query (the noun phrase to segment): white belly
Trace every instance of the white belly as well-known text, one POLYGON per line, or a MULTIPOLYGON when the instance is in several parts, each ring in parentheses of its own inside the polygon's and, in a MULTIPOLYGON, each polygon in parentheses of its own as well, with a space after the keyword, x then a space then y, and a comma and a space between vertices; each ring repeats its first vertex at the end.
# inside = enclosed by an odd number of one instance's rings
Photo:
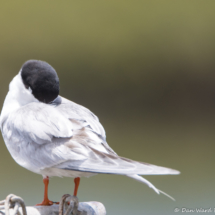
POLYGON ((69 170, 60 169, 56 168, 47 168, 42 170, 41 169, 40 174, 41 174, 45 176, 49 176, 50 177, 54 176, 63 177, 73 177, 71 178, 80 177, 90 177, 96 175, 95 173, 85 172, 69 170))

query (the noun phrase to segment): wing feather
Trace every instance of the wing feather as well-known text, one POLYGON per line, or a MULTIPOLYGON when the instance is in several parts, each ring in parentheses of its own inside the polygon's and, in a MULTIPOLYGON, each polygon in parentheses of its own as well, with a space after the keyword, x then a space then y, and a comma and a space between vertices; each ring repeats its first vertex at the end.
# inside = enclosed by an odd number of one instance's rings
POLYGON ((87 128, 89 129, 87 130, 92 132, 98 136, 100 140, 100 144, 102 148, 110 152, 111 153, 116 154, 116 152, 110 147, 106 141, 106 136, 105 131, 103 127, 99 121, 98 117, 88 109, 82 106, 64 98, 60 96, 56 97, 58 98, 51 104, 53 105, 67 118, 79 122, 82 128, 87 128))
POLYGON ((179 172, 175 170, 146 163, 135 161, 115 155, 102 152, 90 147, 88 147, 89 154, 88 159, 87 159, 83 161, 66 161, 54 167, 62 169, 79 171, 97 173, 114 174, 129 175, 133 174, 146 175, 156 175, 175 174, 179 174, 179 172))
POLYGON ((132 175, 136 174, 143 175, 166 174, 178 174, 178 171, 167 168, 139 162, 118 156, 110 147, 107 143, 104 129, 95 115, 86 108, 70 101, 59 96, 51 105, 40 103, 30 103, 20 108, 15 112, 11 114, 3 126, 4 133, 4 137, 13 156, 18 163, 26 168, 36 172, 50 168, 56 168, 66 170, 97 173, 132 175))
POLYGON ((63 138, 67 138, 72 137, 73 131, 73 126, 71 122, 66 118, 56 109, 51 106, 41 103, 30 103, 27 105, 23 106, 16 111, 11 114, 10 115, 7 121, 6 128, 10 133, 4 132, 8 140, 18 137, 26 141, 30 142, 34 142, 38 144, 43 144, 48 143, 52 141, 53 137, 63 138))

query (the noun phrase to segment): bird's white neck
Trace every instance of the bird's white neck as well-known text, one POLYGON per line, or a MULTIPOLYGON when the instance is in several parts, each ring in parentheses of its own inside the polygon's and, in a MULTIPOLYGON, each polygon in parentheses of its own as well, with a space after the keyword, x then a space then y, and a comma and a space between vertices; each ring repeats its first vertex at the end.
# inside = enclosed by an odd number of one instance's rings
POLYGON ((0 119, 0 123, 1 125, 4 119, 4 118, 14 111, 15 111, 20 108, 20 107, 32 102, 39 102, 32 94, 30 89, 26 89, 22 81, 21 75, 20 71, 13 79, 10 83, 9 87, 9 91, 5 99, 1 113, 0 119))

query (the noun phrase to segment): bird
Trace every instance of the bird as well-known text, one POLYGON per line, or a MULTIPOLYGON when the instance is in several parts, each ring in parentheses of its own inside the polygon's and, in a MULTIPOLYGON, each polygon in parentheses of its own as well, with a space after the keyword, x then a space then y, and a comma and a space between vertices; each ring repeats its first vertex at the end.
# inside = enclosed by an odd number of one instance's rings
POLYGON ((178 175, 180 172, 176 170, 133 160, 119 156, 108 144, 106 140, 106 133, 97 116, 88 109, 59 95, 60 88, 59 79, 56 71, 51 65, 44 61, 38 60, 28 60, 22 66, 18 73, 12 80, 9 85, 9 89, 4 102, 0 117, 0 127, 5 144, 13 159, 21 166, 35 173, 42 175, 44 186, 44 200, 39 205, 52 205, 54 202, 48 199, 48 191, 49 177, 57 176, 74 178, 74 182, 75 186, 73 195, 77 196, 78 189, 81 177, 89 177, 98 174, 111 174, 124 175, 134 179, 147 185, 154 190, 158 194, 162 193, 170 197, 169 195, 158 189, 141 175, 178 175))

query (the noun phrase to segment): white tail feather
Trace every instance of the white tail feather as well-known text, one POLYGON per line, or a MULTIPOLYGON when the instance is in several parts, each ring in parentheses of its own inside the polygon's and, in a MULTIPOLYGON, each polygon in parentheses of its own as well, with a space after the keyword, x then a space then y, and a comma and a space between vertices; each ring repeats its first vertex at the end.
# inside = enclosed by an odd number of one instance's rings
POLYGON ((175 201, 175 199, 166 193, 158 189, 150 182, 144 178, 138 175, 132 174, 134 175, 126 175, 126 176, 134 179, 147 185, 151 188, 158 194, 162 193, 164 195, 168 197, 172 200, 175 201))
POLYGON ((168 197, 172 200, 175 201, 175 199, 173 197, 166 193, 160 190, 159 191, 159 192, 168 197))

